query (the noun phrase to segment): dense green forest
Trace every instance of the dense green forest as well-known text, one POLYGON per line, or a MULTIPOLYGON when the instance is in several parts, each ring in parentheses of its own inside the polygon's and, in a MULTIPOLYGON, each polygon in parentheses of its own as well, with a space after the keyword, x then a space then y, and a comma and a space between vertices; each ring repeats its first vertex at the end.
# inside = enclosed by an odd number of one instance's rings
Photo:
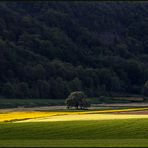
POLYGON ((85 92, 90 97, 98 97, 104 95, 118 95, 132 94, 140 95, 144 85, 148 79, 148 2, 106 2, 80 2, 76 1, 70 2, 66 1, 22 2, 8 2, 0 2, 0 96, 7 98, 27 98, 62 99, 66 98, 70 92, 80 90, 85 92))

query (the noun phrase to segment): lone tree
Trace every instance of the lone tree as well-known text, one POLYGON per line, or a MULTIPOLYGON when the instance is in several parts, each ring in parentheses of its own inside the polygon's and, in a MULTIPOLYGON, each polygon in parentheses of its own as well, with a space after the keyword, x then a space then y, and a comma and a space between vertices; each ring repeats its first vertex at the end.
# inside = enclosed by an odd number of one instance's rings
POLYGON ((68 110, 70 107, 76 107, 74 108, 79 109, 80 106, 80 109, 87 109, 85 108, 90 107, 90 103, 86 100, 86 94, 85 96, 84 92, 80 91, 75 91, 77 92, 72 92, 68 97, 65 102, 67 106, 68 110))

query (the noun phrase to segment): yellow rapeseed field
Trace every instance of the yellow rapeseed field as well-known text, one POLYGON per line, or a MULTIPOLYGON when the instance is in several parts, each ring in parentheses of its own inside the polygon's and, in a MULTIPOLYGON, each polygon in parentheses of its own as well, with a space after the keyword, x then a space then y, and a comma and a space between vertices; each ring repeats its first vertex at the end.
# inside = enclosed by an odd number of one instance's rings
POLYGON ((4 113, 0 114, 0 122, 7 121, 12 121, 21 120, 30 119, 42 117, 48 117, 46 116, 50 117, 49 116, 57 115, 57 113, 55 112, 37 112, 34 111, 30 112, 12 112, 4 113))
POLYGON ((35 122, 52 121, 65 121, 82 120, 99 120, 116 119, 121 119, 138 118, 148 118, 148 115, 133 115, 127 114, 129 115, 110 114, 113 113, 124 111, 125 112, 135 111, 148 110, 148 108, 132 108, 130 109, 126 109, 108 110, 88 111, 82 112, 63 112, 65 111, 57 112, 51 112, 31 111, 14 112, 0 113, 0 122, 5 122, 12 121, 17 122, 15 121, 22 122, 35 122))

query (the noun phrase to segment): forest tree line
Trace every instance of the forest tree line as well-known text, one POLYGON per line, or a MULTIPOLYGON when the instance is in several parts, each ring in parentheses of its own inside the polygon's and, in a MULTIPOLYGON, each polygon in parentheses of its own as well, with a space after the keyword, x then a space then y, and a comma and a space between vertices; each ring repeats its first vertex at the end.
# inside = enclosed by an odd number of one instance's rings
POLYGON ((36 98, 59 99, 65 99, 72 91, 84 91, 88 97, 96 97, 108 95, 117 95, 134 94, 141 95, 144 87, 148 80, 148 27, 147 29, 148 21, 148 3, 136 2, 133 3, 127 2, 47 2, 2 2, 0 5, 0 96, 7 98, 36 98))

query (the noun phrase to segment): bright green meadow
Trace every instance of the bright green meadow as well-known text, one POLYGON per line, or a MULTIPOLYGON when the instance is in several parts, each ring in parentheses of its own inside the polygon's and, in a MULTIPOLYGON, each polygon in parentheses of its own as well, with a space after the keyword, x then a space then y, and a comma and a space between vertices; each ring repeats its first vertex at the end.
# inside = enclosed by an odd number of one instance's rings
POLYGON ((65 146, 72 147, 103 147, 112 147, 116 146, 121 147, 148 147, 148 119, 122 119, 118 120, 111 120, 89 121, 69 121, 63 122, 65 121, 55 122, 37 122, 33 123, 29 122, 25 123, 0 123, 0 146, 3 147, 38 147, 36 146, 43 147, 67 147, 65 146))

